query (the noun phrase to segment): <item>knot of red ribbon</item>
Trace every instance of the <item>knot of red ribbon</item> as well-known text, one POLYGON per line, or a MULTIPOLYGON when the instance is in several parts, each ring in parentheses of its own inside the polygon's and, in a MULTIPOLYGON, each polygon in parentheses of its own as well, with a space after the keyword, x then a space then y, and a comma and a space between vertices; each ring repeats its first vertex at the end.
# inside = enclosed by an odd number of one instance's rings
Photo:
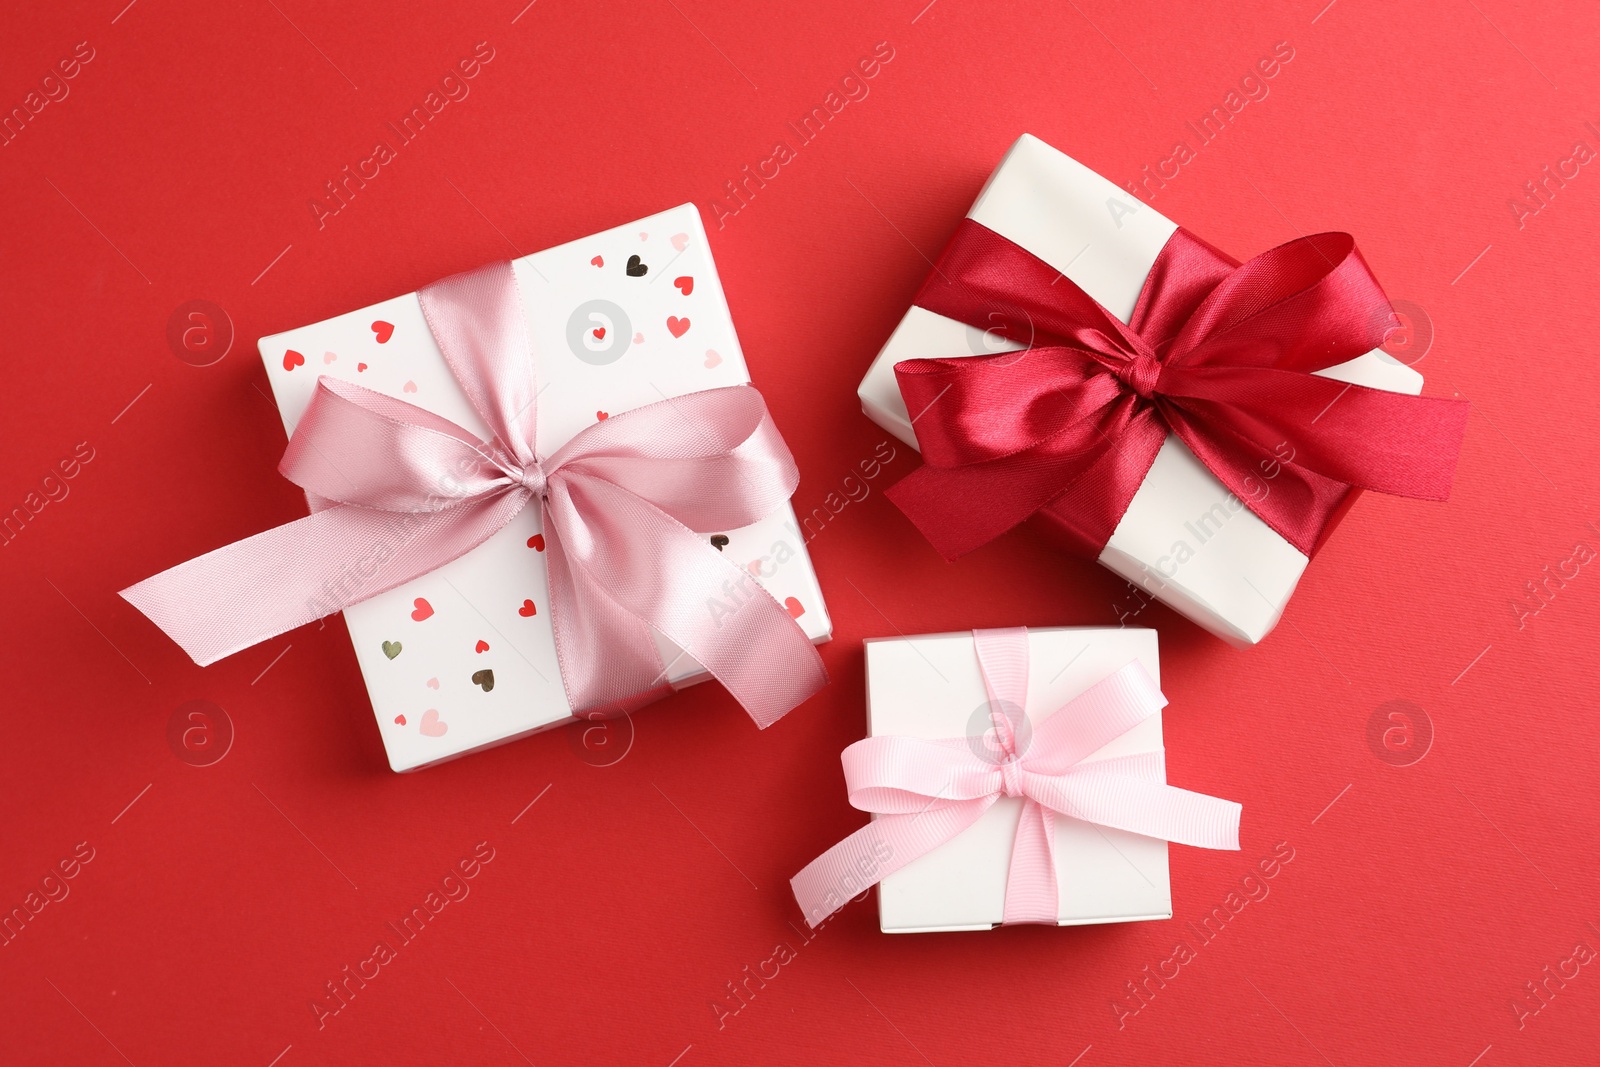
POLYGON ((1141 350, 1134 353, 1132 357, 1118 364, 1113 368, 1113 372, 1119 380, 1141 399, 1150 400, 1155 394, 1161 375, 1161 363, 1154 354, 1141 346, 1141 350))
POLYGON ((1152 267, 1127 324, 1054 269, 1008 239, 965 219, 915 300, 926 309, 1027 346, 1023 351, 989 356, 904 361, 894 368, 908 410, 920 412, 916 430, 925 465, 890 489, 889 496, 948 559, 975 549, 1045 509, 1077 549, 1093 557, 1102 552, 1169 433, 1175 434, 1238 499, 1301 552, 1312 555, 1352 491, 1364 489, 1437 501, 1447 498, 1469 408, 1464 400, 1406 395, 1342 382, 1314 374, 1377 348, 1398 320, 1349 234, 1325 233, 1290 241, 1241 265, 1187 232, 1176 230, 1152 267), (1271 469, 1272 486, 1263 493, 1262 473, 1271 469))

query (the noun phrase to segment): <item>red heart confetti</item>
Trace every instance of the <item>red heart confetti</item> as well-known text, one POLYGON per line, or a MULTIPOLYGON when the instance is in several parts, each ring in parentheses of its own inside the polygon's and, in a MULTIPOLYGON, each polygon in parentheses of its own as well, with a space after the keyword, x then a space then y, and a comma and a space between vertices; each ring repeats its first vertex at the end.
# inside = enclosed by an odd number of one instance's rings
POLYGON ((437 709, 428 709, 424 714, 419 727, 420 731, 426 736, 435 737, 444 735, 448 729, 448 724, 441 720, 437 709))
POLYGON ((304 365, 305 361, 305 357, 297 351, 293 350, 287 350, 283 358, 283 366, 286 371, 291 371, 298 366, 304 365))
POLYGON ((692 293, 694 286, 694 280, 692 276, 680 276, 674 280, 674 285, 686 296, 692 293))
POLYGON ((434 613, 434 609, 426 599, 417 597, 414 601, 414 609, 411 613, 412 620, 420 622, 430 618, 434 613))
POLYGON ((489 650, 490 646, 486 641, 479 639, 475 646, 475 651, 480 654, 489 650))
POLYGON ((368 365, 365 363, 358 363, 357 368, 359 372, 363 372, 367 369, 368 365))
POLYGON ((672 316, 667 319, 667 327, 670 333, 676 338, 681 338, 688 330, 691 324, 689 319, 672 316))
POLYGON ((597 340, 603 340, 607 331, 605 327, 596 327, 591 331, 597 340))
POLYGON ((407 721, 405 716, 402 714, 395 717, 394 722, 398 725, 402 726, 406 725, 407 721))
POLYGON ((597 255, 590 260, 591 264, 597 267, 603 267, 604 263, 603 256, 597 255))
POLYGON ((541 534, 535 534, 528 539, 527 546, 541 552, 545 551, 545 537, 541 534))
POLYGON ((519 614, 523 617, 534 617, 537 613, 536 607, 532 599, 525 599, 522 605, 519 609, 519 614))
POLYGON ((601 410, 596 412, 597 420, 602 421, 609 417, 609 413, 605 411, 601 410))
POLYGON ((805 609, 799 600, 793 597, 787 597, 784 602, 785 607, 792 618, 798 618, 805 613, 805 609))
POLYGON ((374 333, 379 344, 385 343, 392 337, 394 330, 394 325, 382 320, 378 320, 371 323, 371 328, 374 333))

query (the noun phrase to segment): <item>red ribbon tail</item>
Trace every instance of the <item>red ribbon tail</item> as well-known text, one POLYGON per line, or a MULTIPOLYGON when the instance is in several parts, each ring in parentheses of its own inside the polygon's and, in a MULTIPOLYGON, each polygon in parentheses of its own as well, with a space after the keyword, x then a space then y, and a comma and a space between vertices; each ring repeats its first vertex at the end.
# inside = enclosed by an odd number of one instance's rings
POLYGON ((885 495, 906 515, 929 542, 948 561, 952 561, 992 541, 1030 518, 1059 488, 1059 477, 1046 469, 1045 500, 1038 499, 1040 493, 1013 489, 1006 485, 1020 480, 1008 460, 960 467, 937 467, 924 465, 888 489, 885 495))

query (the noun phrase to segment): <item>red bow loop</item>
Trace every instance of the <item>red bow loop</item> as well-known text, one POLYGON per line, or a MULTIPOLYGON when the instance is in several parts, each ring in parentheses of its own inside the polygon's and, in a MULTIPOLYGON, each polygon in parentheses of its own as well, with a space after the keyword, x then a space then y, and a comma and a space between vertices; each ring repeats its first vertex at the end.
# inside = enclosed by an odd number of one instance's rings
POLYGON ((1312 374, 1376 349, 1395 320, 1386 296, 1348 234, 1325 233, 1290 241, 1241 265, 1184 230, 1176 231, 1152 266, 1129 323, 1124 324, 1058 271, 1000 235, 969 219, 964 221, 916 299, 919 306, 1026 347, 1002 355, 901 362, 895 370, 926 464, 890 490, 890 497, 948 559, 980 546, 1047 506, 1072 513, 1070 537, 1092 556, 1102 551, 1171 431, 1248 507, 1299 550, 1310 555, 1353 488, 1429 499, 1446 498, 1464 430, 1466 402, 1409 396, 1340 382, 1312 374), (1275 484, 1265 493, 1261 476, 1270 469, 1275 484))

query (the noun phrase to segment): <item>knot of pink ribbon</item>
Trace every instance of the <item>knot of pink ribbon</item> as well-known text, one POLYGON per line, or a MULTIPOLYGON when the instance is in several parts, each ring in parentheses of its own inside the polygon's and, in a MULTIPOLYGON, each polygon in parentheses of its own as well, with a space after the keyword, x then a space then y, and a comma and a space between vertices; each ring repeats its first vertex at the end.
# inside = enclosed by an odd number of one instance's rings
POLYGON ((596 718, 628 712, 672 691, 651 630, 659 631, 716 676, 764 729, 827 682, 813 644, 786 611, 742 569, 714 548, 702 533, 747 527, 789 500, 799 473, 759 393, 750 385, 706 390, 619 413, 583 430, 548 458, 535 453, 537 403, 531 341, 512 266, 503 261, 429 285, 417 294, 430 330, 469 402, 492 431, 487 441, 424 408, 323 376, 290 441, 279 470, 310 494, 313 514, 198 557, 121 592, 202 665, 413 580, 477 548, 531 503, 542 509, 554 639, 563 683, 574 714, 596 718), (709 610, 729 583, 748 594, 735 612, 709 610))
POLYGON ((1237 849, 1241 805, 1167 785, 1162 751, 1117 757, 1090 758, 1104 746, 1160 711, 1168 702, 1142 665, 1131 662, 1071 700, 1028 733, 1024 728, 1028 671, 1027 630, 1012 628, 972 632, 989 702, 992 734, 982 739, 962 737, 931 740, 902 736, 871 737, 851 744, 841 756, 852 806, 876 814, 874 820, 817 858, 790 881, 808 923, 814 928, 855 895, 967 830, 1001 797, 1023 797, 1022 813, 1011 852, 1003 923, 1059 923, 1054 821, 1059 816, 1174 842, 1212 849, 1237 849))

